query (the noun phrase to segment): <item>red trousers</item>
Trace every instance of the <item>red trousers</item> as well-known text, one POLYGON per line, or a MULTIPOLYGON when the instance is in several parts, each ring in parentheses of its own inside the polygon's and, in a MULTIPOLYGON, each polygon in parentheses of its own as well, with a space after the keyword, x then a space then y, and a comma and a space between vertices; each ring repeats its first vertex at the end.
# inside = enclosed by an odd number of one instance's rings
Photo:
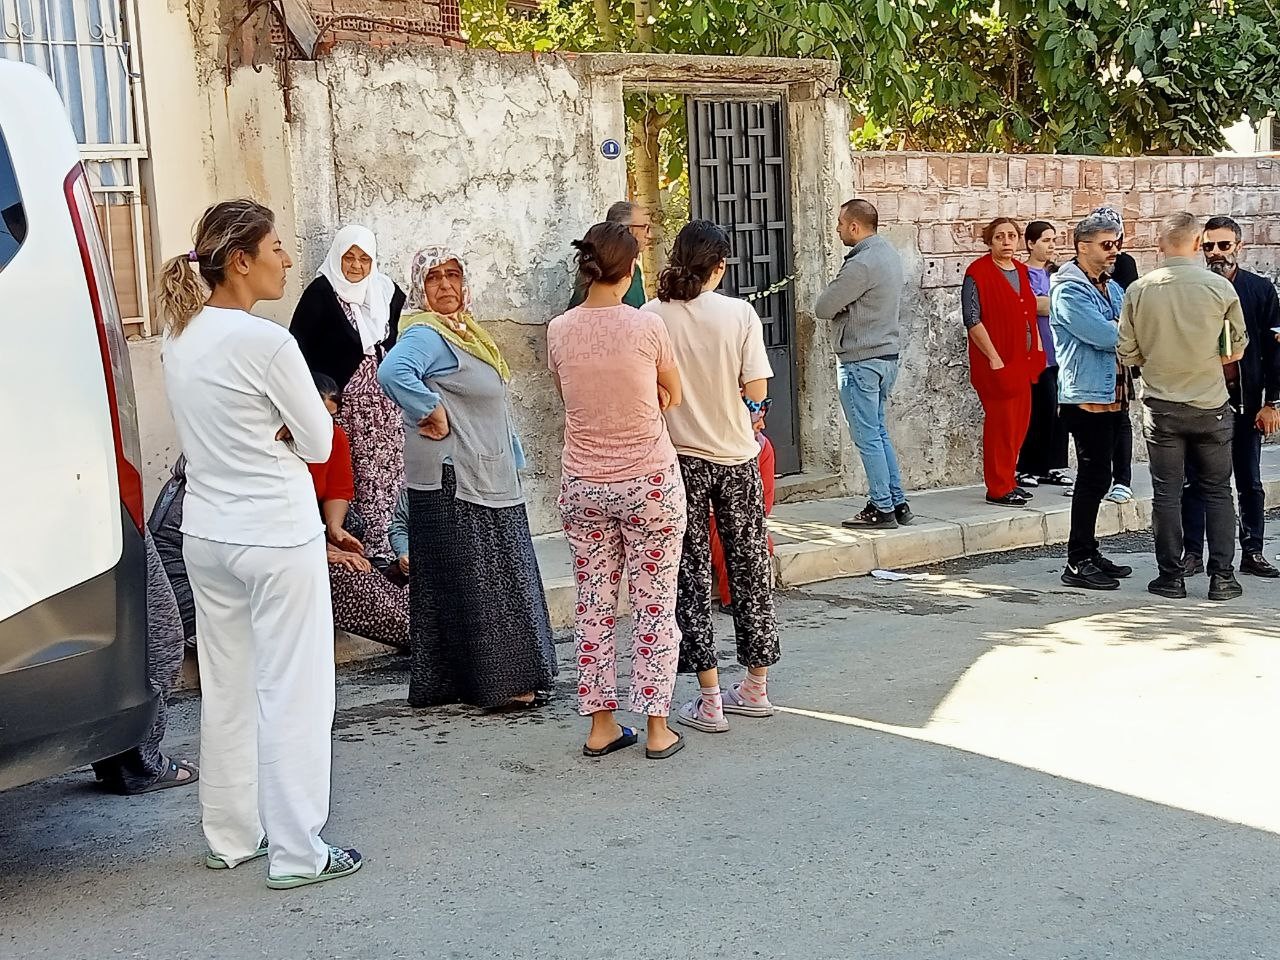
POLYGON ((998 391, 988 388, 977 390, 984 410, 983 445, 983 471, 987 494, 994 498, 1002 497, 1013 491, 1016 486, 1016 469, 1020 451, 1028 430, 1031 410, 1031 384, 1023 380, 1012 392, 998 391))
MULTIPOLYGON (((766 517, 771 515, 775 492, 775 473, 776 459, 774 449, 767 437, 760 434, 763 444, 757 461, 761 476, 766 517)), ((713 571, 713 578, 721 603, 728 606, 732 601, 726 570, 724 551, 716 530, 714 514, 710 522, 711 555, 713 571)), ((769 553, 773 554, 773 543, 770 537, 769 544, 769 553)))

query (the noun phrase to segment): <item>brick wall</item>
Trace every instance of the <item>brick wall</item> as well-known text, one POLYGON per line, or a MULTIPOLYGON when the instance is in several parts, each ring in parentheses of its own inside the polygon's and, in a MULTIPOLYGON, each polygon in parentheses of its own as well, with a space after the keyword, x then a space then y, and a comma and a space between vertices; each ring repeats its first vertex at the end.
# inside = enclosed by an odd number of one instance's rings
POLYGON ((462 39, 459 0, 304 0, 315 21, 324 30, 316 54, 323 55, 339 42, 352 42, 379 48, 409 45, 465 48, 466 44, 462 39))
MULTIPOLYGON (((852 193, 867 198, 879 208, 882 231, 903 255, 905 279, 902 320, 901 371, 895 391, 891 428, 909 489, 972 482, 980 478, 982 415, 969 381, 966 337, 960 317, 959 290, 966 265, 986 250, 979 237, 982 226, 996 215, 1012 216, 1023 227, 1032 219, 1049 220, 1058 229, 1060 261, 1072 256, 1068 230, 1091 209, 1107 203, 1123 213, 1129 249, 1144 272, 1156 265, 1155 234, 1160 217, 1184 209, 1203 217, 1221 213, 1238 218, 1248 243, 1243 264, 1276 280, 1280 262, 1280 157, 1220 158, 1111 158, 854 152, 852 193)), ((1134 445, 1137 459, 1146 459, 1143 443, 1134 445)))
POLYGON ((986 250, 979 235, 983 225, 996 215, 1013 216, 1023 228, 1032 219, 1050 220, 1058 230, 1060 258, 1070 257, 1069 228, 1092 209, 1105 204, 1120 210, 1126 222, 1126 247, 1144 273, 1156 264, 1155 236, 1160 217, 1183 209, 1200 216, 1231 215, 1241 223, 1248 246, 1245 257, 1248 268, 1276 277, 1280 265, 1280 157, 1214 158, 1118 158, 890 153, 854 153, 855 189, 878 207, 882 223, 915 228, 923 265, 922 288, 959 287, 967 264, 986 250))

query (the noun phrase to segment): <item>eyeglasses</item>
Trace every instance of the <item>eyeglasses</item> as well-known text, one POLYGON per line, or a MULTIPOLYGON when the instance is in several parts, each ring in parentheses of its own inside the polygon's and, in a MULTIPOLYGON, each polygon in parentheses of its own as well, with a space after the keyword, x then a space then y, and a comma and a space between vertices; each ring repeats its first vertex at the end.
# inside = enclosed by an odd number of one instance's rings
POLYGON ((1107 252, 1117 251, 1121 249, 1122 241, 1118 240, 1099 240, 1097 241, 1090 241, 1101 246, 1104 251, 1107 252))
POLYGON ((630 229, 639 229, 644 231, 644 233, 649 234, 652 229, 652 225, 648 223, 641 224, 631 223, 625 225, 630 229))
POLYGON ((1235 241, 1229 240, 1221 240, 1214 242, 1202 242, 1202 250, 1206 253, 1212 252, 1216 246, 1217 250, 1223 252, 1227 252, 1235 246, 1235 241))

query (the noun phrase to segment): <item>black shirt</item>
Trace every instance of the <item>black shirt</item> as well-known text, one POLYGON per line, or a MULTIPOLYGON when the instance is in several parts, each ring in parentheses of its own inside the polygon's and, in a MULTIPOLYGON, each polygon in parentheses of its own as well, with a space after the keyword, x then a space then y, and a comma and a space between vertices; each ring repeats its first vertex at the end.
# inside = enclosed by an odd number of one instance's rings
POLYGON ((1135 260, 1129 253, 1121 252, 1118 256, 1111 273, 1111 279, 1115 280, 1123 289, 1127 289, 1139 276, 1135 260))

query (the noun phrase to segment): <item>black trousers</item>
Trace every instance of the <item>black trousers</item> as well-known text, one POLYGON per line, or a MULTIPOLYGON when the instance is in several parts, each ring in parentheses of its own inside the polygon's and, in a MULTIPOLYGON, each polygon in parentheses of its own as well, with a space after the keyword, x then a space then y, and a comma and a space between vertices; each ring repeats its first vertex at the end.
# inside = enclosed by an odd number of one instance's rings
POLYGON ((709 520, 713 510, 724 553, 733 604, 738 660, 745 667, 768 667, 779 661, 781 655, 772 594, 772 571, 760 473, 755 460, 740 465, 722 465, 691 456, 678 457, 687 497, 687 523, 678 575, 676 619, 681 633, 679 672, 699 672, 717 667, 718 659, 711 615, 713 590, 709 520))
POLYGON ((1232 572, 1235 548, 1234 538, 1236 518, 1230 487, 1235 416, 1228 403, 1214 409, 1203 409, 1180 403, 1149 399, 1144 402, 1145 428, 1154 494, 1152 522, 1158 567, 1162 576, 1183 576, 1184 538, 1182 515, 1182 501, 1187 461, 1193 462, 1204 506, 1209 554, 1207 568, 1210 574, 1232 572))
POLYGON ((1018 473, 1039 477, 1047 475, 1050 471, 1067 468, 1068 462, 1068 433, 1059 416, 1058 393, 1059 368, 1055 365, 1046 368, 1031 388, 1031 415, 1027 434, 1020 451, 1017 468, 1018 473))
MULTIPOLYGON (((1254 418, 1237 413, 1235 419, 1232 454, 1234 476, 1239 505, 1239 541, 1244 554, 1261 553, 1264 547, 1265 523, 1265 489, 1262 482, 1260 462, 1263 435, 1255 426, 1254 418)), ((1205 502, 1201 493, 1195 463, 1188 459, 1182 506, 1182 517, 1185 554, 1203 558, 1206 518, 1205 502)))
POLYGON ((1067 558, 1069 563, 1076 564, 1093 557, 1098 551, 1096 527, 1100 504, 1112 485, 1115 451, 1120 433, 1132 436, 1128 411, 1091 413, 1075 405, 1061 405, 1059 417, 1074 441, 1077 459, 1077 472, 1071 507, 1071 520, 1067 558))
POLYGON ((1132 487, 1133 435, 1132 424, 1126 412, 1122 421, 1116 426, 1112 456, 1111 481, 1115 484, 1132 487))

